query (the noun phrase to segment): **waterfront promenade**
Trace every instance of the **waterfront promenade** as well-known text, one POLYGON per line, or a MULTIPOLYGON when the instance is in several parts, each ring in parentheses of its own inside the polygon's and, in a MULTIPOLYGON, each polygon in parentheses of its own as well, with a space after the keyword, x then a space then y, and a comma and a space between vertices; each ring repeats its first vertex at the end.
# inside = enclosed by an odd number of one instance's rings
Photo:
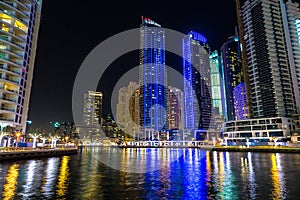
POLYGON ((71 148, 38 148, 34 149, 22 148, 15 149, 17 148, 4 148, 0 150, 0 161, 10 160, 29 159, 37 158, 48 157, 62 156, 67 155, 76 154, 78 150, 78 149, 73 147, 71 148))
POLYGON ((124 148, 197 148, 205 150, 218 151, 222 151, 227 152, 225 151, 234 152, 263 152, 268 153, 266 152, 277 153, 300 153, 300 146, 298 145, 294 145, 290 144, 286 146, 276 146, 272 145, 264 146, 251 146, 247 147, 246 145, 232 146, 224 146, 209 144, 203 144, 202 142, 198 141, 138 141, 134 142, 128 142, 120 144, 119 147, 124 148))

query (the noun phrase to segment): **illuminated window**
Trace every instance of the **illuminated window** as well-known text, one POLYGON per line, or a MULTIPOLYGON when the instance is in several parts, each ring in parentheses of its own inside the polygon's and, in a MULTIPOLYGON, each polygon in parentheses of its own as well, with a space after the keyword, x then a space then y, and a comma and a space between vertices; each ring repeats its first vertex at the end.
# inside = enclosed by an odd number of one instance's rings
POLYGON ((15 20, 14 26, 17 27, 22 30, 26 33, 28 33, 28 27, 19 21, 17 20, 15 20))

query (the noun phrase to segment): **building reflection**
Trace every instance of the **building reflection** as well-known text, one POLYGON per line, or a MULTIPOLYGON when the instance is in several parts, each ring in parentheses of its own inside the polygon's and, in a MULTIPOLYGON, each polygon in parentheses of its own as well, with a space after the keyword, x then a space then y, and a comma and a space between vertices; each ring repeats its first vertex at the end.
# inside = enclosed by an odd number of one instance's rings
POLYGON ((51 196, 51 195, 53 192, 53 188, 55 185, 56 179, 57 181, 57 176, 59 164, 59 158, 49 158, 47 161, 46 170, 45 168, 45 173, 42 179, 43 180, 42 183, 41 190, 44 194, 47 197, 51 196))
POLYGON ((248 160, 248 169, 249 175, 248 173, 249 189, 249 194, 251 199, 255 199, 256 194, 256 190, 255 175, 253 168, 252 155, 251 151, 250 153, 249 151, 247 156, 248 160))
POLYGON ((279 154, 272 154, 271 157, 271 163, 272 165, 271 170, 272 188, 272 199, 285 199, 285 190, 286 192, 285 183, 283 177, 281 166, 281 159, 279 154))
POLYGON ((61 160, 61 165, 59 171, 57 187, 56 192, 58 198, 61 199, 65 199, 65 194, 66 196, 68 186, 69 168, 68 164, 69 162, 70 157, 68 156, 63 156, 61 160))
POLYGON ((19 174, 19 166, 18 164, 15 164, 11 165, 8 171, 6 178, 6 182, 3 187, 4 187, 3 196, 2 194, 3 200, 9 200, 14 199, 15 194, 17 186, 18 181, 17 181, 19 174))
MULTIPOLYGON (((32 191, 36 188, 34 188, 34 183, 38 180, 35 177, 35 175, 37 175, 41 174, 36 172, 40 172, 38 168, 37 170, 37 161, 35 160, 29 160, 28 163, 26 167, 26 184, 22 187, 24 187, 24 196, 27 197, 29 196, 32 191)), ((22 169, 21 171, 23 171, 22 169)), ((22 174, 21 172, 20 174, 22 174)))

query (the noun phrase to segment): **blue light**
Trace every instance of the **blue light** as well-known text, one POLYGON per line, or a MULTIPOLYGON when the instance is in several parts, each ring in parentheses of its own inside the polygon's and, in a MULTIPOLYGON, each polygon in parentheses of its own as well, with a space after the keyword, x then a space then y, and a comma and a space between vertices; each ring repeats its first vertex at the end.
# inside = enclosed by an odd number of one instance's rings
MULTIPOLYGON (((164 31, 156 27, 148 26, 147 27, 145 23, 142 29, 141 28, 141 33, 144 41, 143 46, 143 59, 141 64, 142 68, 142 73, 141 88, 143 88, 143 103, 140 105, 143 112, 141 118, 141 125, 145 128, 150 128, 156 131, 160 131, 166 123, 166 113, 165 111, 167 102, 166 101, 166 80, 165 57, 165 46, 164 31)), ((150 23, 151 26, 156 24, 150 23)))
POLYGON ((234 37, 234 41, 237 42, 239 41, 239 38, 238 37, 234 37))
POLYGON ((191 31, 187 34, 191 36, 189 37, 191 37, 195 40, 205 43, 207 43, 207 41, 206 36, 205 38, 202 34, 192 31, 191 31))

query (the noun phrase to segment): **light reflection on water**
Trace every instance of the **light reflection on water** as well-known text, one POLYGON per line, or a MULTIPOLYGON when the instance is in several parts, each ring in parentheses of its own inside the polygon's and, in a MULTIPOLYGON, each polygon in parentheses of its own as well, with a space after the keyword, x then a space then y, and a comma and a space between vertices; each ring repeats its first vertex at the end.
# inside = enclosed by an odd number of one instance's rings
POLYGON ((4 187, 2 198, 3 196, 3 200, 8 200, 13 199, 14 195, 15 195, 15 191, 18 183, 17 180, 19 173, 19 166, 18 164, 14 164, 9 167, 9 169, 6 178, 5 177, 6 182, 3 186, 3 189, 4 187))
MULTIPOLYGON (((298 187, 300 174, 299 170, 300 164, 300 155, 294 154, 250 153, 224 152, 212 152, 195 149, 123 149, 118 162, 120 171, 108 167, 98 161, 99 152, 105 151, 105 156, 110 156, 108 152, 115 153, 114 149, 104 149, 98 148, 84 149, 78 155, 23 161, 0 163, 0 190, 3 199, 123 199, 239 199, 296 199, 300 194, 298 187), (145 162, 159 168, 159 170, 142 173, 129 173, 124 171, 130 167, 137 167, 145 162), (159 161, 162 163, 151 163, 159 161)), ((114 160, 116 155, 111 155, 114 160)))

